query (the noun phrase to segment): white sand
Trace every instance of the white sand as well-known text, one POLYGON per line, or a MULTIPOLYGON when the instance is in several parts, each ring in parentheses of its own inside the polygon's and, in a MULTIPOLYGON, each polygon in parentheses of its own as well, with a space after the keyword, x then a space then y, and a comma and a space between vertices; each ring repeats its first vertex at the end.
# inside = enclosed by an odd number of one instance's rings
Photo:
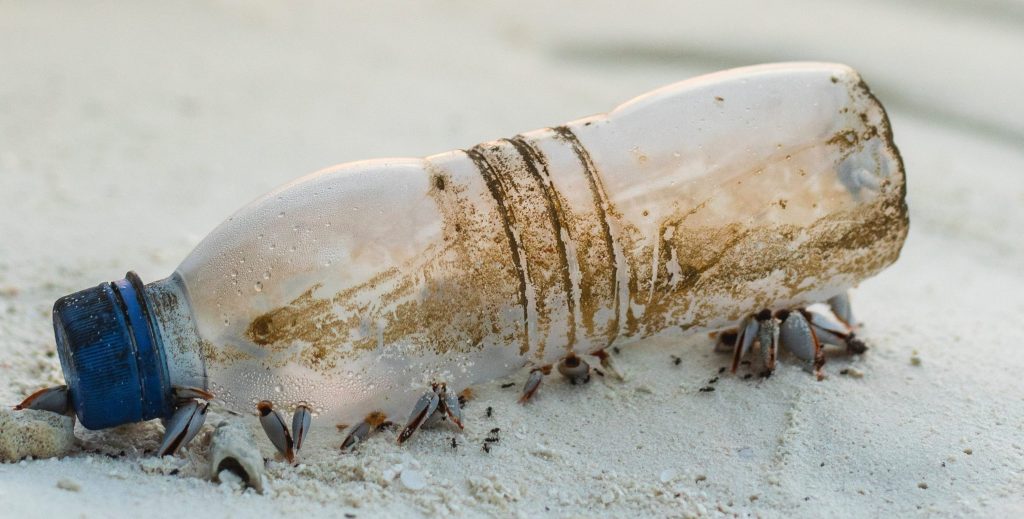
POLYGON ((375 436, 355 454, 339 455, 334 432, 313 439, 298 468, 271 462, 265 495, 203 480, 208 430, 179 458, 153 459, 161 426, 141 424, 99 433, 77 431, 82 443, 68 457, 0 465, 0 515, 7 517, 212 516, 260 517, 474 515, 568 516, 729 515, 792 516, 1007 516, 1024 512, 1024 334, 1019 327, 1024 313, 1024 107, 1021 101, 1024 5, 1017 1, 947 2, 795 2, 763 13, 752 0, 687 5, 517 2, 515 8, 482 8, 469 1, 377 6, 361 10, 316 5, 299 14, 271 2, 193 2, 170 8, 156 3, 113 6, 32 2, 0 4, 0 402, 16 403, 25 393, 61 381, 48 316, 55 297, 137 270, 149 282, 167 275, 207 231, 240 205, 278 184, 330 164, 362 158, 429 154, 606 110, 633 95, 704 71, 764 61, 811 59, 847 62, 860 70, 889 108, 907 167, 913 227, 900 263, 856 290, 854 302, 871 350, 861 358, 832 358, 820 383, 788 362, 768 381, 721 377, 712 393, 698 393, 725 363, 704 336, 651 341, 625 349, 617 359, 631 380, 574 387, 552 378, 532 405, 521 407, 501 382, 522 382, 525 374, 484 386, 467 408, 467 431, 430 430, 399 448, 390 433, 375 436), (500 440, 488 454, 480 446, 492 427, 500 427, 500 440))

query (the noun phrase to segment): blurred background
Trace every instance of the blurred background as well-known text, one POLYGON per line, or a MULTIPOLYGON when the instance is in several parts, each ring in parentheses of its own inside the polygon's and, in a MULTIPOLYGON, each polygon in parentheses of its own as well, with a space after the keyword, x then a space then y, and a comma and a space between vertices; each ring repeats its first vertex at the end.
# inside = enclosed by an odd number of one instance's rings
POLYGON ((0 16, 0 284, 11 272, 71 270, 91 279, 117 279, 131 266, 148 281, 167 274, 200 238, 240 206, 277 185, 332 164, 366 158, 425 155, 601 112, 647 90, 713 70, 772 61, 815 60, 843 62, 857 68, 891 113, 897 141, 907 160, 914 228, 934 227, 963 239, 964 247, 983 247, 993 260, 1024 250, 1023 235, 1005 208, 1024 203, 1024 1, 1008 0, 793 1, 768 5, 759 1, 679 2, 568 2, 524 1, 499 6, 457 1, 345 3, 248 1, 173 2, 1 2, 0 16))

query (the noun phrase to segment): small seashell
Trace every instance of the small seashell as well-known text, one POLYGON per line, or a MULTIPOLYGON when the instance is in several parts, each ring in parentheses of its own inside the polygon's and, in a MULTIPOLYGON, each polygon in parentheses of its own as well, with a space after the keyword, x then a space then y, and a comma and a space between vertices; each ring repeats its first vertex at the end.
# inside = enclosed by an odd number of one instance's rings
POLYGON ((81 490, 81 485, 76 481, 72 479, 67 478, 63 478, 58 480, 56 484, 57 488, 68 491, 73 492, 77 492, 81 490))
POLYGON ((213 434, 210 449, 211 467, 210 478, 214 481, 221 482, 220 474, 225 471, 232 473, 248 486, 253 487, 258 493, 263 493, 263 484, 264 462, 251 431, 241 420, 228 420, 218 425, 213 434))
POLYGON ((661 472, 660 477, 660 481, 663 483, 668 483, 672 481, 676 478, 678 474, 676 470, 672 469, 666 469, 661 472))
POLYGON ((416 491, 417 490, 421 490, 427 486, 426 478, 418 471, 410 469, 406 469, 401 472, 400 477, 401 482, 407 489, 416 491))

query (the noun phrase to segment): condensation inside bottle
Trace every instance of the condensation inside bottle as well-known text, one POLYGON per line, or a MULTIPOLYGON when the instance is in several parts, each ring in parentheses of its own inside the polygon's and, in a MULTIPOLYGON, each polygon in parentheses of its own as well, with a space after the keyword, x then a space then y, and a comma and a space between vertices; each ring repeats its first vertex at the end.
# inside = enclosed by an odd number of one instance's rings
POLYGON ((207 343, 206 372, 209 388, 217 397, 238 410, 247 410, 266 398, 284 409, 306 403, 318 416, 326 412, 334 419, 371 409, 383 390, 398 396, 420 382, 411 376, 406 387, 399 387, 393 382, 414 373, 398 351, 383 355, 359 355, 353 344, 375 346, 380 332, 374 322, 362 322, 354 327, 339 327, 339 320, 351 321, 388 286, 370 287, 365 283, 379 273, 379 265, 405 265, 440 237, 439 214, 429 199, 414 204, 430 188, 420 160, 399 160, 343 167, 310 175, 272 192, 232 216, 201 243, 177 270, 186 287, 199 336, 207 343), (360 300, 336 306, 337 295, 358 286, 364 286, 360 300), (290 304, 303 298, 317 303, 308 306, 290 304), (373 169, 373 176, 358 174, 373 169))

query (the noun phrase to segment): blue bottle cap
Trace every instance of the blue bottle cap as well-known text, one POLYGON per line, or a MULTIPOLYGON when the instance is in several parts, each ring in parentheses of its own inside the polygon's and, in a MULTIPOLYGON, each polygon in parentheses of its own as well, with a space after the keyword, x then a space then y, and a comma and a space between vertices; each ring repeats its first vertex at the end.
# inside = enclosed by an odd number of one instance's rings
POLYGON ((169 416, 173 411, 173 398, 161 338, 145 296, 143 282, 134 272, 129 272, 124 279, 74 293, 56 300, 53 310, 53 320, 58 352, 74 409, 83 426, 89 429, 99 429, 127 423, 169 416))

